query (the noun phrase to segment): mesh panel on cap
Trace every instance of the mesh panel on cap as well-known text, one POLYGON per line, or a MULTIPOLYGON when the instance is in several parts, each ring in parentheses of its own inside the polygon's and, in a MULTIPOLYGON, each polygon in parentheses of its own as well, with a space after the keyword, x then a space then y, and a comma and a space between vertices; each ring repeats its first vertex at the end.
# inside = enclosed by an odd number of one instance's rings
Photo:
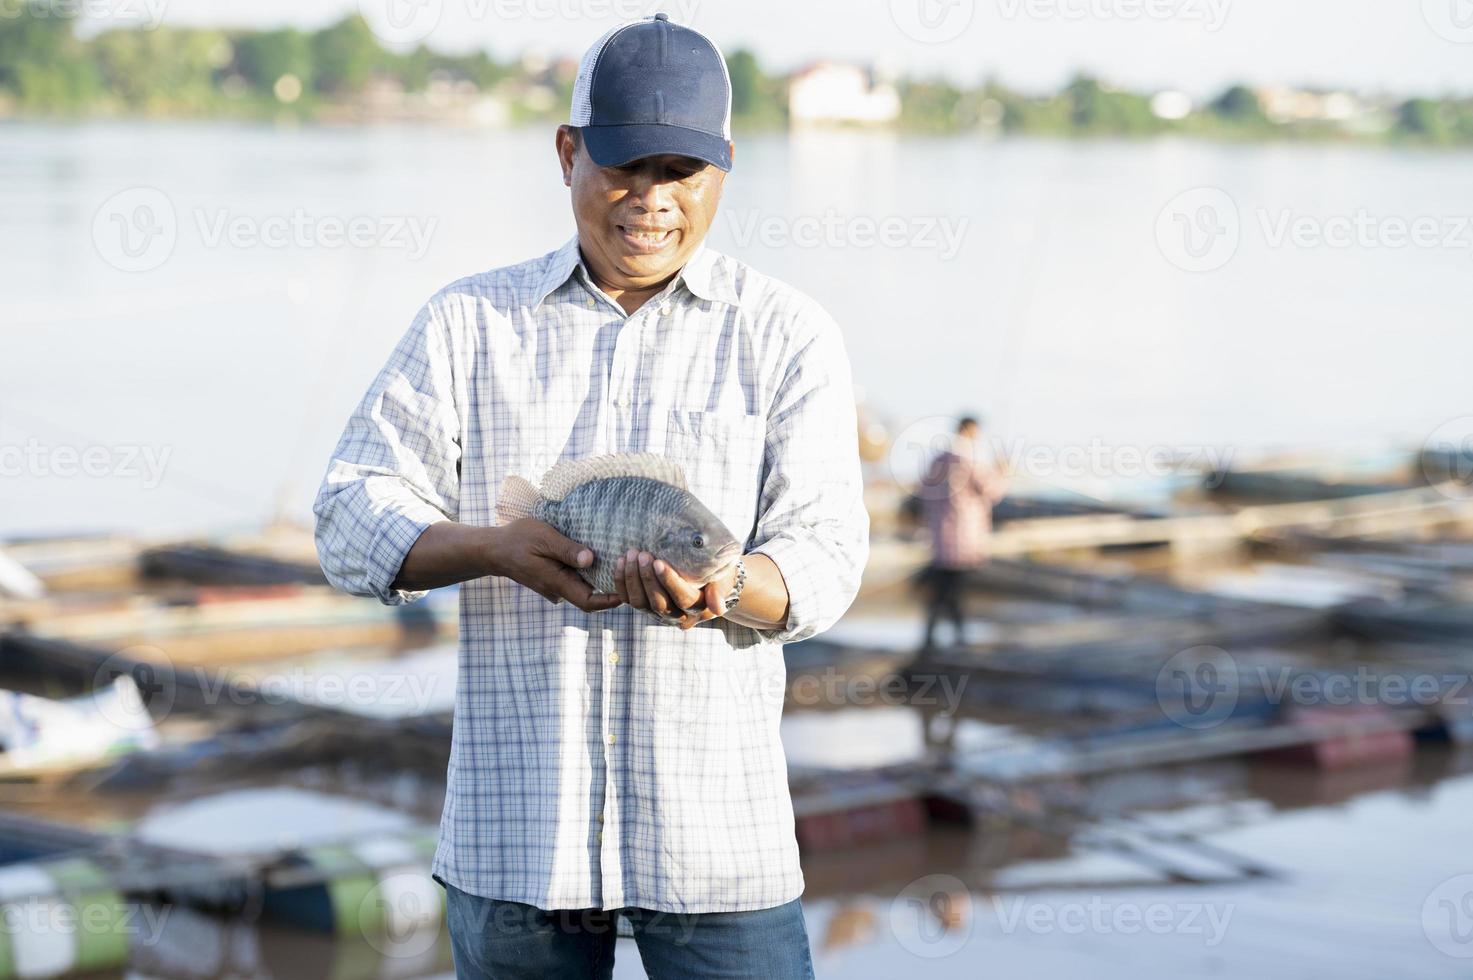
POLYGON ((704 35, 699 35, 709 44, 715 53, 722 70, 726 88, 727 100, 723 123, 723 137, 731 141, 732 89, 728 67, 724 54, 716 43, 704 35))
POLYGON ((572 97, 569 124, 575 127, 590 126, 592 113, 591 93, 592 75, 598 59, 603 50, 616 34, 634 24, 620 24, 605 32, 587 51, 581 60, 575 80, 572 97))

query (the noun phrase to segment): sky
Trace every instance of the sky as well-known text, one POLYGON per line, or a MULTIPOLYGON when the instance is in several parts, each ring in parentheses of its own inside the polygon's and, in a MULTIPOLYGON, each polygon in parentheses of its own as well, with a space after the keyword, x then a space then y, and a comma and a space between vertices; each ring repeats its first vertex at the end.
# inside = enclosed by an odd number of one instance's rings
POLYGON ((387 40, 417 40, 445 50, 486 49, 504 58, 529 50, 577 56, 606 29, 621 21, 661 10, 707 33, 726 51, 748 46, 773 69, 787 69, 817 58, 856 60, 915 74, 944 74, 961 83, 975 83, 990 75, 1024 90, 1050 90, 1081 69, 1134 90, 1177 88, 1202 96, 1239 80, 1258 85, 1301 85, 1431 95, 1473 92, 1473 0, 248 0, 74 0, 95 18, 160 19, 166 24, 317 27, 360 10, 387 40))

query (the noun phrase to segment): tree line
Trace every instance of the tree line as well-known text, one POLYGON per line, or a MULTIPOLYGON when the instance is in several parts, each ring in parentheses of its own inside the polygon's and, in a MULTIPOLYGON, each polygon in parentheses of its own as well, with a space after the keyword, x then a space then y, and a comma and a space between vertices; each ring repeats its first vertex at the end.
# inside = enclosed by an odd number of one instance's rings
MULTIPOLYGON (((54 0, 29 0, 0 17, 0 111, 13 115, 125 115, 188 116, 293 115, 309 119, 329 107, 355 103, 377 81, 410 93, 423 93, 437 80, 504 97, 513 120, 563 118, 571 95, 572 72, 566 62, 531 68, 523 63, 499 61, 482 51, 453 55, 422 46, 404 52, 384 48, 361 16, 352 15, 315 32, 285 27, 263 31, 183 27, 115 28, 84 38, 54 0)), ((969 89, 944 80, 898 79, 901 127, 937 132, 986 131, 1063 136, 1147 136, 1172 132, 1226 139, 1394 139, 1441 144, 1473 142, 1473 99, 1413 98, 1379 105, 1362 114, 1368 124, 1357 128, 1329 119, 1270 120, 1254 90, 1232 85, 1209 103, 1178 115, 1158 112, 1150 95, 1112 88, 1082 75, 1054 94, 1021 93, 993 80, 969 89)), ((751 51, 737 50, 728 57, 736 122, 747 127, 786 126, 788 78, 765 71, 751 51)))

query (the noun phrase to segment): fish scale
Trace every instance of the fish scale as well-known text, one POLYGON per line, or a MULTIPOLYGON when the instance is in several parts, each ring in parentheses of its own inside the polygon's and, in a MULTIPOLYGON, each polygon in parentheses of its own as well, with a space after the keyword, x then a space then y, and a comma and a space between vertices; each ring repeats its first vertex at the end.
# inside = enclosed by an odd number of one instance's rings
POLYGON ((588 568, 576 569, 581 578, 599 592, 616 593, 615 565, 630 549, 653 553, 690 582, 707 583, 731 568, 741 551, 741 544, 719 518, 689 491, 683 469, 675 461, 654 453, 621 453, 561 461, 544 475, 540 488, 516 473, 503 479, 495 504, 499 524, 507 524, 527 517, 544 522, 565 537, 593 550, 596 561, 588 568))
POLYGON ((596 556, 594 565, 579 572, 590 585, 602 592, 616 592, 615 571, 617 559, 631 550, 652 551, 654 546, 648 535, 655 514, 678 510, 688 494, 676 487, 645 477, 616 477, 586 483, 574 489, 561 501, 540 500, 533 515, 552 526, 562 534, 589 547, 596 556))

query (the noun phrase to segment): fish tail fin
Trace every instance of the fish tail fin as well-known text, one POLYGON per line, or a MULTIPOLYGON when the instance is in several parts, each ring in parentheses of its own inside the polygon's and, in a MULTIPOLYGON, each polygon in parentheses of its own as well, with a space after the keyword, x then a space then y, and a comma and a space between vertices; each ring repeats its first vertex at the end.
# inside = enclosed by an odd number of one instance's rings
POLYGON ((530 481, 519 475, 513 474, 504 478, 499 489, 495 507, 499 525, 504 525, 520 519, 532 516, 534 507, 540 498, 538 490, 530 481))

